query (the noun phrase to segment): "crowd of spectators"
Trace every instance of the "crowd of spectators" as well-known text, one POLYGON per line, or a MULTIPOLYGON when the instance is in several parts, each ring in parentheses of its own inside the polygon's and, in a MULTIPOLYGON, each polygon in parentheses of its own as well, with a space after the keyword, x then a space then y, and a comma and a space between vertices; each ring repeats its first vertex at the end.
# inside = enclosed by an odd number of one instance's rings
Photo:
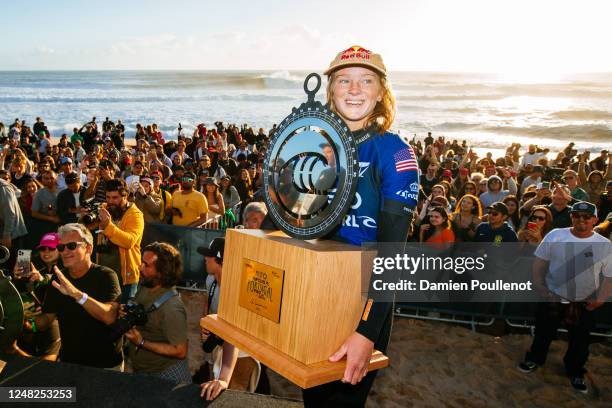
MULTIPOLYGON (((119 119, 98 124, 95 117, 69 135, 63 134, 53 138, 40 117, 31 127, 18 118, 9 126, 0 125, 0 218, 1 244, 13 249, 35 249, 30 283, 35 285, 44 304, 29 329, 49 328, 48 335, 31 343, 29 350, 52 360, 61 354, 62 360, 122 370, 121 347, 100 341, 105 329, 100 324, 111 324, 117 317, 119 305, 134 296, 151 305, 158 293, 172 292, 180 272, 166 278, 155 268, 166 267, 177 252, 170 246, 150 246, 140 249, 143 231, 147 224, 162 223, 185 227, 224 229, 242 223, 245 228, 259 228, 266 223, 267 209, 262 197, 262 165, 274 128, 269 131, 215 122, 213 126, 198 125, 190 136, 179 126, 177 140, 167 140, 156 124, 137 125, 133 145, 126 144, 125 128, 119 119), (106 355, 86 356, 80 346, 72 318, 91 332, 92 340, 106 355), (65 300, 66 295, 87 306, 88 319, 65 300), (49 286, 56 266, 66 271, 54 285, 61 295, 49 286), (93 277, 81 287, 74 280, 86 273, 93 277), (63 353, 59 353, 60 332, 63 338, 63 353)), ((441 243, 464 242, 522 242, 537 246, 553 229, 571 227, 570 206, 583 200, 596 206, 599 223, 595 230, 610 240, 612 236, 612 155, 606 150, 593 154, 575 149, 572 142, 551 160, 549 151, 531 144, 523 154, 519 143, 507 147, 504 157, 479 156, 466 142, 449 141, 442 137, 435 138, 429 133, 425 139, 411 141, 421 172, 419 185, 411 186, 411 192, 398 192, 418 195, 418 208, 407 239, 417 242, 441 243)), ((164 326, 163 319, 154 319, 156 327, 126 334, 133 357, 141 349, 147 350, 132 362, 135 369, 162 373, 178 382, 185 380, 186 328, 183 305, 175 299, 166 305, 174 319, 171 327, 164 326), (163 330, 173 331, 164 344, 163 330)))

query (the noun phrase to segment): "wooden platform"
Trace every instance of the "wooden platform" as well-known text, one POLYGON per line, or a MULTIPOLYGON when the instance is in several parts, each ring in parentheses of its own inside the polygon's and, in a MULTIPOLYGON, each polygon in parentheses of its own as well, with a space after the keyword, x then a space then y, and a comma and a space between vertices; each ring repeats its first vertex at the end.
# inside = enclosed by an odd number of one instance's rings
MULTIPOLYGON (((281 375, 302 388, 308 388, 340 379, 343 377, 346 364, 346 359, 333 363, 326 360, 308 365, 300 362, 281 352, 259 339, 232 325, 215 315, 209 315, 201 319, 201 326, 206 328, 250 355, 281 375)), ((384 368, 389 365, 389 358, 375 350, 370 361, 369 371, 384 368)))

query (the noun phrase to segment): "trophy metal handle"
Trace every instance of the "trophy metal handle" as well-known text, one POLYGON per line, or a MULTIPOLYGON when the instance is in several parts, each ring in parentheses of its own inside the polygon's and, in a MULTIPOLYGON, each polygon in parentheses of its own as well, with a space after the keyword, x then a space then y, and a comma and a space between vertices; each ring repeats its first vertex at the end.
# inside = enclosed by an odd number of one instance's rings
POLYGON ((306 78, 304 82, 304 90, 305 92, 308 96, 308 102, 306 103, 313 103, 316 94, 319 90, 321 86, 322 80, 321 82, 321 77, 316 73, 310 73, 306 78), (308 88, 308 84, 311 78, 314 78, 312 77, 316 78, 316 85, 314 89, 315 90, 310 91, 308 88))

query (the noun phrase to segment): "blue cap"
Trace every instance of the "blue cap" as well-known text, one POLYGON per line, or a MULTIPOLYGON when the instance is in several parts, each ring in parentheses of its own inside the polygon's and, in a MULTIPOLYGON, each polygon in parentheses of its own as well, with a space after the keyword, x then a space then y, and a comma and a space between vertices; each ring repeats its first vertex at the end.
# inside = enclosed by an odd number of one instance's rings
POLYGON ((570 212, 572 213, 577 212, 585 212, 590 214, 595 217, 597 217, 597 211, 596 207, 593 203, 582 201, 575 203, 572 207, 570 212))

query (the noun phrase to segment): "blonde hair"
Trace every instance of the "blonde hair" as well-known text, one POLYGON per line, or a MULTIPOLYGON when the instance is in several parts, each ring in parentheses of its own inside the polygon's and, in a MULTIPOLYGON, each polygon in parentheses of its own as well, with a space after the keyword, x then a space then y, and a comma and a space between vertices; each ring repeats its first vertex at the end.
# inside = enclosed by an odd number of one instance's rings
MULTIPOLYGON (((381 101, 378 101, 374 109, 367 119, 365 125, 365 129, 375 125, 377 133, 381 134, 390 129, 395 117, 396 109, 396 102, 390 85, 386 77, 376 73, 381 89, 381 101)), ((333 102, 332 93, 333 83, 335 79, 335 72, 331 72, 328 78, 326 93, 328 103, 332 111, 337 112, 333 102)))

